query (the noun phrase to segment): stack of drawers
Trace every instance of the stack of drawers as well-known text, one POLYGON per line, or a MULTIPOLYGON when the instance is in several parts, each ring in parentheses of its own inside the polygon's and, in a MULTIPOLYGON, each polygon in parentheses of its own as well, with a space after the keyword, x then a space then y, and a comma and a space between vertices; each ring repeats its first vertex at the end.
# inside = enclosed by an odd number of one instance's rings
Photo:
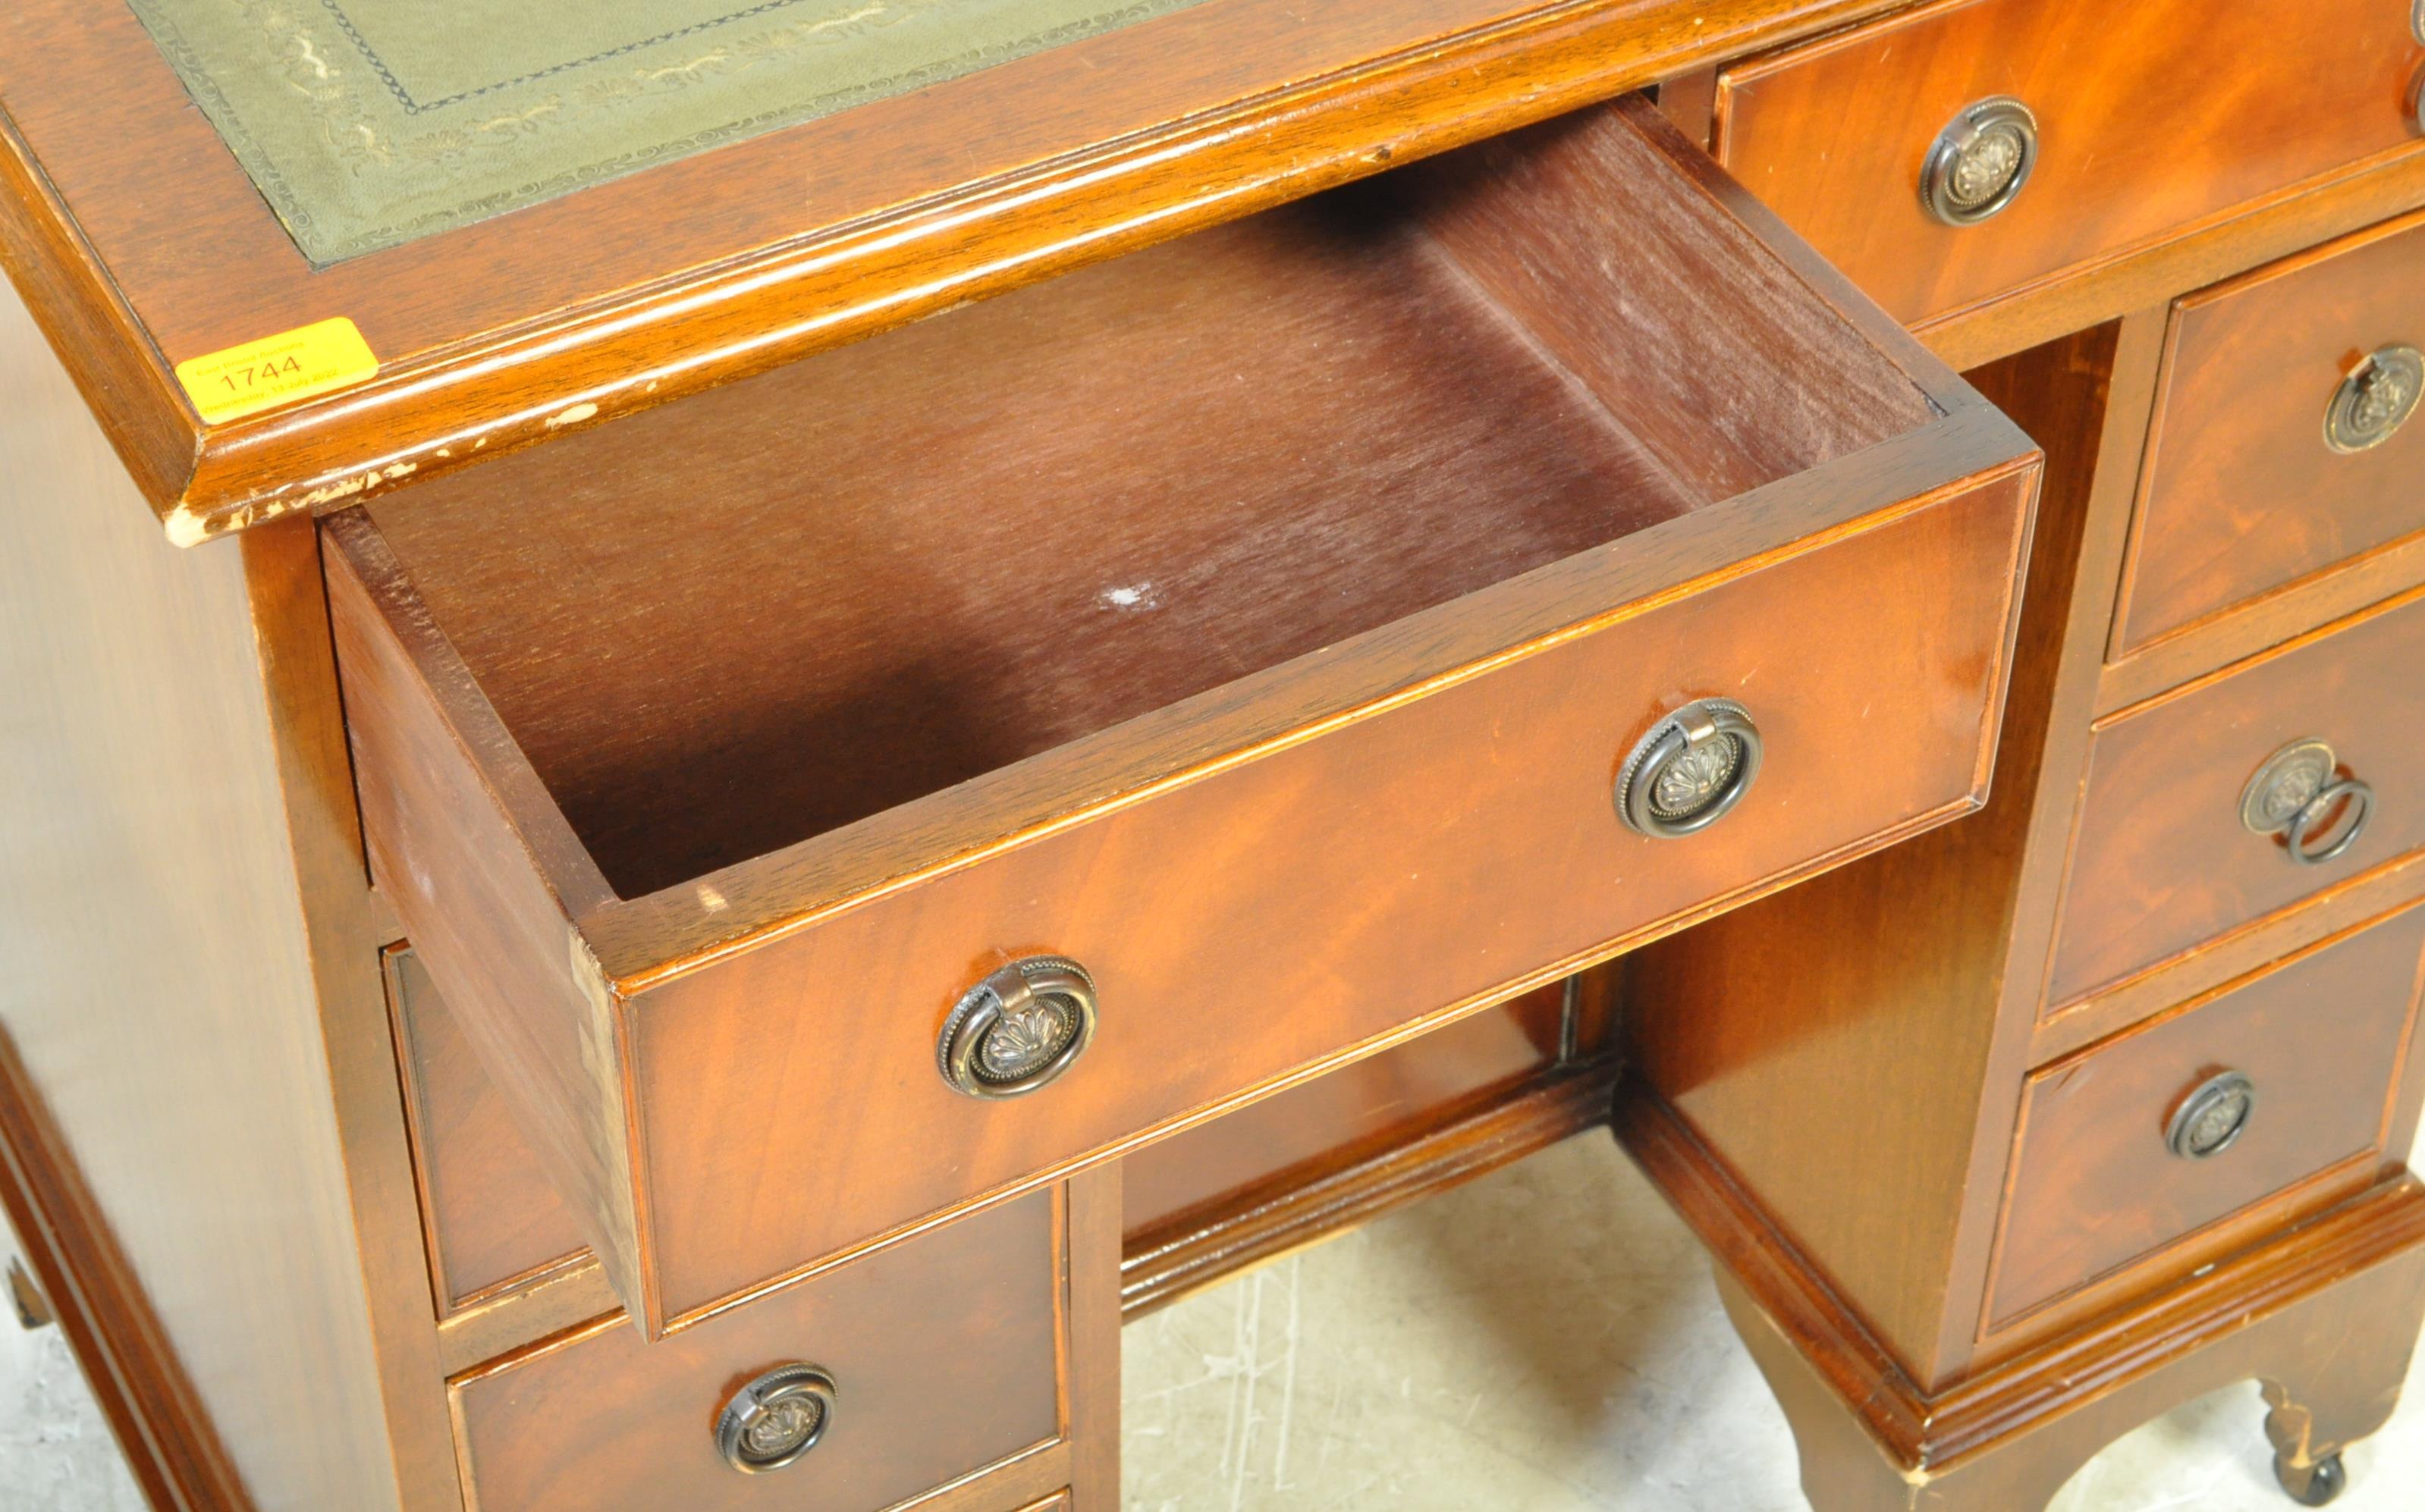
POLYGON ((1634 1078, 1619 1098, 1619 1132, 1721 1257, 1738 1318, 1795 1422, 1816 1505, 2038 1505, 2104 1440, 2185 1397, 2251 1375, 2266 1379, 2284 1487, 2318 1505, 2340 1484, 2336 1449, 2381 1422, 2425 1307, 2420 1189, 2405 1169, 2425 1089, 2414 1041, 2425 970, 2425 219, 2414 212, 2425 151, 2425 10, 2370 0, 2102 6, 2080 0, 1942 0, 1726 66, 1671 88, 1664 105, 1794 229, 1969 376, 2048 449, 2048 480, 1995 791, 1983 816, 1652 947, 1626 963, 1634 1078), (2328 1344, 2368 1316, 2364 1350, 2328 1344))
POLYGON ((2024 1093, 1983 1326, 1990 1336, 2109 1298, 2149 1270, 2184 1271, 2366 1186, 2407 1157, 2419 1095, 2412 1042, 2425 935, 2425 424, 2414 423, 2425 328, 2425 225, 2409 216, 2181 298, 2174 304, 2120 579, 2096 718, 2063 885, 2032 1072, 2024 1093))
POLYGON ((1582 965, 1971 811, 1993 750, 2038 463, 2026 438, 1786 234, 1646 104, 1636 99, 1096 268, 434 483, 323 524, 329 592, 371 868, 399 924, 390 971, 462 1480, 482 1508, 758 1504, 722 1421, 783 1389, 823 1504, 851 1512, 931 1494, 997 1512, 1077 1481, 1072 1457, 1107 1454, 1119 1233, 1094 1202, 1128 1151, 1562 978, 1582 965), (1881 656, 1919 674, 1887 692, 1869 686, 1881 656), (498 511, 499 494, 549 499, 535 515, 498 511))

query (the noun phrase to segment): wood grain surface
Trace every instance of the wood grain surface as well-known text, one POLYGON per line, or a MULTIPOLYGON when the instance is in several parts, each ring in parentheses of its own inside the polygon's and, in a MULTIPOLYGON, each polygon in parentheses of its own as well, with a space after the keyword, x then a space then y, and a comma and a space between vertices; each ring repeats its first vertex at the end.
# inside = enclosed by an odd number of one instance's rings
POLYGON ((1552 972, 1968 805, 2000 676, 2009 581, 2026 485, 2012 479, 1272 756, 911 886, 639 995, 630 1007, 633 1094, 645 1121, 652 1235, 670 1312, 697 1307, 954 1202, 1087 1157, 1552 972), (956 998, 1003 958, 1043 951, 1073 955, 1097 975, 1104 1017, 1083 1065, 1045 1093, 993 1105, 960 1099, 933 1072, 933 1035, 956 998), (1665 707, 1719 688, 1753 701, 1772 750, 1757 793, 1724 825, 1683 844, 1634 836, 1615 820, 1608 784, 1626 749, 1665 707), (779 1178, 722 1133, 737 1122, 779 1141, 820 1129, 836 1163, 779 1178), (1880 662, 1930 669, 1923 678, 1880 687, 1880 662))
POLYGON ((1931 417, 1926 397, 1844 317, 1810 294, 1724 204, 1680 182, 1635 114, 1590 113, 1444 166, 1418 217, 1381 193, 1349 192, 1170 245, 403 497, 377 511, 382 534, 617 894, 634 899, 884 811, 1915 428, 1931 417), (499 491, 553 501, 543 520, 494 509, 499 491))
POLYGON ((1621 1088, 1615 1113, 1619 1138, 1716 1257, 1720 1297, 1791 1421, 1799 1446, 1804 1490, 1816 1512, 1999 1512, 2042 1505, 2107 1442, 2182 1403, 2255 1377, 2309 1427, 2295 1449, 2318 1456, 2375 1431, 2395 1405, 2425 1309, 2425 1188, 2404 1172, 2161 1290, 2103 1313, 2040 1347, 1930 1391, 1906 1377, 1783 1235, 1766 1222, 1722 1164, 1646 1087, 1621 1088))
POLYGON ((1120 1162, 1124 1223, 1132 1249, 1206 1204, 1224 1208, 1237 1195, 1312 1162, 1328 1160, 1374 1141, 1391 1143, 1559 1063, 1567 988, 1562 983, 1549 985, 1134 1152, 1120 1162))
POLYGON ((466 1482, 480 1512, 528 1512, 566 1506, 651 1512, 675 1506, 719 1512, 813 1491, 816 1505, 880 1509, 1061 1440, 1062 1195, 1050 1189, 995 1208, 706 1323, 678 1338, 650 1344, 611 1317, 451 1382, 466 1482), (756 1477, 733 1471, 717 1455, 715 1417, 734 1391, 763 1371, 792 1361, 823 1366, 838 1386, 834 1413, 822 1440, 791 1468, 756 1477))
POLYGON ((2425 423, 2411 423, 2364 453, 2336 454, 2323 439, 2325 406, 2360 358, 2385 345, 2425 345, 2425 219, 2412 215, 2179 300, 2166 365, 2167 386, 2150 453, 2112 643, 2117 658, 2241 603, 2425 532, 2413 483, 2425 468, 2425 423))
POLYGON ((2249 0, 2221 8, 2191 0, 2145 0, 2120 8, 2097 0, 1940 0, 1885 20, 1721 70, 1716 107, 1717 158, 1900 320, 1917 322, 1966 309, 2176 232, 2300 183, 2417 148, 2408 91, 2425 53, 2411 33, 2406 8, 2375 0, 2249 0), (1965 105, 1996 94, 2020 98, 2039 120, 2041 151, 2031 181, 2007 210, 1978 225, 1948 228, 1927 215, 1918 195, 1920 168, 1933 140, 1965 105))
MULTIPOLYGON (((564 501, 661 512, 653 554, 563 508, 541 535, 461 530, 442 487, 328 527, 373 867, 501 1090, 583 1212, 616 1286, 649 1330, 976 1197, 1035 1182, 1954 813, 1975 801, 2001 687, 2013 578, 2033 480, 2022 439, 1800 248, 1640 103, 1545 131, 1523 148, 1540 168, 1417 186, 1436 247, 1354 197, 1175 250, 1205 288, 1242 282, 1217 311, 1323 310, 1335 295, 1274 278, 1259 258, 1303 255, 1306 216, 1340 215, 1408 296, 1493 353, 1521 317, 1429 272, 1451 255, 1484 287, 1582 290, 1656 262, 1633 324, 1688 354, 1777 339, 1807 352, 1815 390, 1770 358, 1736 371, 1778 390, 1776 415, 1725 477, 1752 490, 1675 515, 1676 485, 1642 495, 1633 429, 1666 434, 1714 394, 1699 377, 1632 385, 1602 374, 1578 444, 1607 495, 1579 488, 1560 512, 1503 479, 1462 473, 1446 559, 1403 532, 1406 417, 1324 404, 1325 449, 1248 399, 1209 497, 1272 501, 1216 532, 1220 510, 1063 509, 1104 422, 1045 404, 1086 447, 983 445, 988 415, 912 404, 883 458, 908 476, 903 518, 943 510, 982 543, 945 559, 987 588, 955 619, 934 613, 951 576, 892 592, 875 529, 818 534, 819 515, 763 509, 796 533, 747 530, 628 485, 564 501), (1006 954, 1073 950, 1152 1022, 1108 1013, 1084 1076, 1017 1105, 964 1106, 932 1074, 930 1039, 953 999, 1006 954), (1658 856, 1616 825, 1607 786, 1628 745, 1674 703, 1760 680, 1775 752, 1760 816, 1658 856), (718 1133, 737 1116, 771 1133, 810 1117, 828 1140, 884 1140, 887 1157, 825 1167, 846 1184, 772 1179, 718 1133), (1123 533, 1172 546, 1173 587, 1099 561, 1067 585, 985 575, 1047 539, 1079 564, 1123 533), (917 481, 912 437, 942 462, 973 454, 1006 469, 988 521, 917 481), (1244 1011, 1204 963, 1247 960, 1284 1016, 1244 1011), (870 817, 801 839, 801 827, 843 818, 789 795, 856 783, 870 817), (1335 569, 1272 524, 1284 502, 1342 542, 1335 569), (602 751, 631 767, 589 804, 565 772, 602 751), (1130 612, 1167 590, 1180 636, 1130 612), (1483 937, 1458 927, 1485 899, 1509 924, 1483 937), (1196 584, 1180 557, 1230 562, 1229 581, 1196 584), (926 644, 921 676, 879 658, 926 644), (835 697, 854 685, 892 690, 875 708, 835 697), (1879 658, 1925 676, 1878 679, 1879 658)), ((1013 299, 847 355, 900 380, 986 353, 991 322, 1026 317, 1013 299)), ((1184 481, 1208 374, 1182 362, 1127 398, 1187 434, 1158 444, 1184 481)), ((1162 474, 1116 452, 1094 468, 1122 501, 1162 474)), ((1359 294, 1322 341, 1349 353, 1373 311, 1359 294)), ((733 413, 799 415, 768 387, 733 413)), ((601 459, 600 477, 683 477, 601 459)), ((1098 298, 1077 279, 1032 298, 1098 298)))
POLYGON ((2295 1216, 2297 1206, 2320 1207, 2401 1166, 2406 1151, 2392 1148, 2425 952, 2425 908, 2412 908, 2391 920, 2304 952, 2032 1074, 2025 1089, 1987 1306, 1987 1328, 1998 1330, 2028 1309, 2143 1260, 2178 1273, 2295 1216), (2167 1122, 2187 1094, 2212 1074, 2236 1070, 2254 1078, 2256 1102, 2245 1129, 2230 1147, 2203 1160, 2176 1156, 2165 1143, 2167 1122))
POLYGON ((2066 836, 2084 728, 2074 728, 2068 760, 2059 742, 2067 724, 2083 725, 2111 593, 2098 594, 2091 521, 2101 508, 2111 519, 2113 559, 2129 502, 2129 467, 2112 484, 2098 460, 2144 434, 2145 410, 2127 392, 2134 370, 2146 404, 2161 326, 2144 322, 2129 343, 2112 326, 2025 353, 1971 376, 2047 449, 2047 470, 1992 788, 1985 811, 1649 946, 1625 960, 1625 1048, 1634 1070, 1707 1142, 1873 1339, 1919 1382, 1934 1384, 1958 1371, 1969 1349, 1978 1303, 1961 1296, 1960 1252, 1971 1227, 1992 1224, 2026 1039, 2003 1019, 2034 1014, 2036 981, 2014 935, 2051 931, 2052 876, 2032 892, 2023 858, 2066 836), (2072 653, 2086 620, 2087 652, 2072 653))
POLYGON ((206 559, 175 552, 161 540, 103 435, 16 296, 0 293, 0 678, 11 692, 0 815, 0 951, 9 963, 5 1021, 32 1086, 250 1498, 264 1506, 442 1507, 454 1493, 392 1057, 388 1051, 313 533, 294 528, 206 559))
POLYGON ((88 0, 26 0, 0 14, 0 147, 7 186, 0 244, 173 536, 187 541, 297 508, 324 507, 561 434, 572 415, 604 418, 657 405, 907 321, 1609 97, 1684 69, 1886 8, 1884 0, 1342 0, 1309 10, 1291 0, 1221 0, 619 180, 444 235, 320 268, 306 263, 130 12, 88 0), (203 428, 169 375, 172 364, 334 315, 353 317, 385 366, 371 384, 248 421, 203 428))
POLYGON ((554 1187, 412 949, 397 946, 386 952, 387 979, 432 1281, 441 1317, 452 1316, 507 1288, 531 1284, 588 1258, 582 1227, 554 1187))
POLYGON ((2425 845, 2425 770, 2414 757, 2425 737, 2425 685, 2414 674, 2425 653, 2425 603, 2412 593, 2149 702, 2099 721, 2069 863, 2062 927, 2049 973, 2048 1013, 2058 1013, 2082 996, 2425 845), (2311 736, 2331 741, 2343 767, 2374 788, 2374 806, 2365 831, 2343 857, 2311 867, 2289 861, 2282 837, 2250 833, 2240 821, 2240 794, 2277 748, 2311 736))

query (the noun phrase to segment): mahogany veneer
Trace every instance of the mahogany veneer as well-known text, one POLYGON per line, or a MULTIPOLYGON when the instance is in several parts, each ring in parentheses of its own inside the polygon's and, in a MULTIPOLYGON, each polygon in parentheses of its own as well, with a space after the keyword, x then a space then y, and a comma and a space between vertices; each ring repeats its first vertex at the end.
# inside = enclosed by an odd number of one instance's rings
POLYGON ((1722 68, 1716 84, 1714 148, 1716 158, 1899 320, 1921 325, 2026 289, 2315 182, 2420 150, 2411 91, 2425 54, 2403 6, 2372 0, 2144 0, 2120 8, 2096 0, 1937 0, 1891 18, 1722 68), (1929 147, 1966 105, 1998 95, 2021 100, 2039 123, 2039 157, 2028 183, 2007 208, 1980 224, 1949 227, 1927 215, 1917 190, 1929 147))
POLYGON ((972 1199, 1004 1195, 1969 807, 1990 746, 2032 473, 2023 441, 1796 250, 1640 105, 1563 121, 1394 183, 1134 258, 710 397, 693 409, 501 465, 477 492, 440 482, 392 509, 331 519, 331 592, 375 873, 634 1314, 651 1334, 972 1199), (1040 1096, 972 1104, 934 1074, 933 1036, 956 996, 1004 958, 1071 954, 1099 974, 1104 1022, 1080 1070, 1040 1096), (1669 707, 1711 692, 1754 699, 1775 749, 1753 806, 1696 845, 1669 847, 1621 828, 1609 786, 1627 747, 1669 707), (775 1180, 762 1150, 814 1141, 830 1158, 775 1180), (502 521, 495 487, 554 498, 544 517, 502 521), (1247 996, 1211 963, 1253 961, 1247 996), (1878 661, 1924 674, 1876 689, 1878 661), (690 488, 718 478, 714 517, 690 488), (1460 928, 1487 905, 1503 928, 1460 928))
POLYGON ((2135 519, 2113 643, 2117 656, 2425 531, 2414 503, 2414 481, 2425 468, 2425 425, 2406 424, 2366 451, 2336 454, 2323 441, 2325 406, 2354 364, 2381 347, 2425 344, 2425 220, 2408 215, 2201 292, 2177 303, 2143 495, 2135 519))
POLYGON ((2425 682, 2416 673, 2425 650, 2425 603, 2413 592, 2327 630, 2312 633, 2160 698, 2096 722, 2048 991, 2048 1011, 2059 1012, 2086 995, 2374 867, 2389 865, 2425 842, 2425 770, 2413 757, 2425 740, 2425 682), (2302 866, 2289 859, 2282 836, 2253 834, 2240 823, 2240 794, 2270 756, 2288 743, 2309 736, 2330 740, 2343 769, 2369 782, 2376 794, 2366 826, 2344 854, 2319 866, 2302 866))
POLYGON ((824 1368, 838 1387, 830 1423, 796 1468, 827 1505, 886 1508, 993 1466, 1036 1456, 1062 1440, 1063 1419, 1057 1361, 1068 1322, 1062 1289, 1067 1241, 1063 1194, 1050 1188, 997 1207, 836 1273, 804 1283, 654 1345, 607 1317, 450 1381, 466 1482, 483 1512, 516 1512, 570 1505, 640 1512, 678 1505, 704 1511, 761 1507, 782 1481, 733 1472, 719 1457, 713 1430, 717 1413, 734 1389, 771 1366, 797 1361, 824 1368))
POLYGON ((2179 1271, 2245 1240, 2230 1218, 2297 1187, 2296 1199, 2318 1206, 2379 1180, 2385 1164, 2397 1168, 2416 1128, 2408 1066, 2420 970, 2425 968, 2425 909, 2412 908, 2393 920, 2304 952, 2031 1074, 2023 1090, 2011 1176, 1988 1295, 1988 1329, 1999 1331, 2027 1309, 2156 1252, 2179 1271), (2241 1134, 2222 1153, 2194 1160, 2175 1154, 2164 1142, 2168 1121, 2193 1089, 2212 1074, 2238 1069, 2256 1081, 2256 1103, 2241 1134))

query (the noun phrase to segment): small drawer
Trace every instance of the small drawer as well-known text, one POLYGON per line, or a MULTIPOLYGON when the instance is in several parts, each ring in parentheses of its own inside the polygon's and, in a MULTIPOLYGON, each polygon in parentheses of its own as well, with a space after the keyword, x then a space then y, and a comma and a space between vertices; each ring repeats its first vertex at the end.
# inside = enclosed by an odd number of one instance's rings
POLYGON ((2159 407, 2127 562, 2114 648, 2117 658, 2262 595, 2425 529, 2417 481, 2425 475, 2425 423, 2416 414, 2425 380, 2425 216, 2411 215, 2186 297, 2175 309, 2159 407))
POLYGON ((2148 244, 2301 183, 2417 145, 2413 98, 2424 56, 2401 0, 1948 0, 1730 66, 1717 79, 1715 148, 1720 162, 1892 314, 1913 324, 1968 308, 2133 246, 2148 244), (2016 101, 2026 118, 1990 103, 2016 101))
POLYGON ((2092 740, 2086 789, 2078 817, 2048 995, 2049 1012, 2425 844, 2425 603, 2412 595, 2100 722, 2092 740), (2365 785, 2364 806, 2323 788, 2353 782, 2365 785), (2313 862, 2304 865, 2289 850, 2294 828, 2313 862))
POLYGON ((2277 1223, 2372 1181, 2380 1164, 2402 1157, 2390 1146, 2425 948, 2425 907, 2414 907, 2387 921, 2316 947, 2032 1074, 2025 1090, 1991 1289, 1991 1328, 2138 1261, 2190 1266, 2247 1237, 2230 1218, 2281 1199, 2261 1219, 2277 1223))
POLYGON ((434 1295, 442 1319, 514 1287, 560 1272, 588 1258, 584 1230, 544 1171, 432 983, 424 962, 408 945, 385 952, 387 986, 434 1295))
POLYGON ((549 1341, 448 1383, 469 1504, 483 1512, 665 1512, 810 1505, 837 1512, 877 1512, 959 1478, 1052 1445, 1063 1437, 1055 1346, 1064 1317, 1055 1188, 984 1210, 651 1343, 612 1318, 549 1341), (720 1420, 743 1388, 792 1366, 789 1398, 768 1409, 794 1414, 730 1449, 751 1469, 730 1463, 720 1420), (773 1469, 759 1465, 789 1449, 797 1456, 773 1469), (814 1440, 801 1452, 795 1444, 813 1426, 814 1440))
POLYGON ((1992 747, 2037 459, 2025 438, 1792 243, 1648 108, 1630 102, 1100 266, 459 474, 326 522, 331 598, 372 867, 501 1093, 579 1211, 615 1287, 650 1332, 936 1213, 1010 1191, 1976 805, 1992 747), (1674 709, 1738 702, 1761 744, 1710 718, 1622 770, 1674 709), (1647 831, 1629 827, 1614 796, 1630 779, 1647 831), (989 1071, 953 1060, 982 1032, 989 1071))

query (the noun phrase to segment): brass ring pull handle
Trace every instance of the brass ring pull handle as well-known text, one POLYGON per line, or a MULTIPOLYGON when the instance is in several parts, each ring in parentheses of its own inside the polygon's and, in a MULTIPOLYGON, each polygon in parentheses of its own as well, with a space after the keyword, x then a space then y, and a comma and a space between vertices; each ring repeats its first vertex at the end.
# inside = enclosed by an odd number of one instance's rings
POLYGON ((2245 1130, 2255 1106, 2256 1090, 2251 1078, 2238 1071, 2224 1071, 2208 1076, 2180 1101, 2166 1122, 2166 1143, 2172 1154, 2183 1159, 2203 1160, 2219 1154, 2236 1143, 2245 1130))
POLYGON ((2244 827, 2255 834, 2282 836, 2289 858, 2298 865, 2318 866, 2336 860, 2348 851, 2363 834, 2372 815, 2373 798, 2371 787, 2353 777, 2338 777, 2339 762, 2334 748, 2321 739, 2296 740, 2273 753, 2252 776, 2241 794, 2240 816, 2244 827), (2319 846, 2313 843, 2337 816, 2342 816, 2337 832, 2319 846))
POLYGON ((769 1369, 738 1390, 719 1412, 715 1432, 719 1454, 731 1467, 745 1473, 761 1473, 783 1468, 796 1461, 819 1441, 830 1424, 838 1389, 831 1376, 817 1366, 795 1362, 769 1369))
POLYGON ((2327 405, 2324 420, 2324 438, 2331 451, 2346 454, 2369 450, 2389 439, 2413 416, 2425 390, 2425 355, 2413 345, 2398 343, 2382 346, 2359 361, 2336 389, 2327 405))
POLYGON ((2032 175, 2038 154, 2038 127, 2033 114, 2018 99, 1996 95, 1965 106, 1935 139, 1924 162, 1919 182, 1919 196, 1927 213, 1945 225, 1959 227, 1976 224, 1999 213, 2015 199, 2032 175))
POLYGON ((2330 782, 2298 810, 2285 833, 2288 854, 2296 863, 2308 866, 2321 865, 2338 858, 2360 837, 2371 815, 2372 790, 2368 784, 2353 778, 2330 782), (2316 850, 2308 848, 2312 835, 2344 801, 2350 805, 2348 816, 2336 836, 2316 850))
POLYGON ((1680 837, 1706 827, 1735 807, 1756 778, 1762 757, 1762 740, 1747 709, 1731 700, 1711 698, 1690 702, 1663 717, 1637 742, 1620 769, 1614 794, 1618 814, 1630 828, 1652 837, 1680 837))
POLYGON ((1029 957, 995 970, 963 995, 945 1022, 937 1046, 940 1074, 957 1091, 977 1098, 1005 1098, 1034 1091, 1061 1075, 1084 1052, 1094 1035, 1098 1002, 1092 977, 1075 962, 1060 957, 1029 957))

